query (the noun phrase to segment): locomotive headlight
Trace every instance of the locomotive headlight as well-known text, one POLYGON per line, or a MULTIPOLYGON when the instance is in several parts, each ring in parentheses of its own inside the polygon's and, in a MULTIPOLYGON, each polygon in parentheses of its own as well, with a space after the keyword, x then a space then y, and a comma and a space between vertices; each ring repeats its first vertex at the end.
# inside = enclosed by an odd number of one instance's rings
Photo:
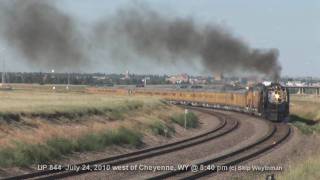
POLYGON ((275 95, 274 95, 276 100, 279 100, 280 96, 277 92, 275 95))

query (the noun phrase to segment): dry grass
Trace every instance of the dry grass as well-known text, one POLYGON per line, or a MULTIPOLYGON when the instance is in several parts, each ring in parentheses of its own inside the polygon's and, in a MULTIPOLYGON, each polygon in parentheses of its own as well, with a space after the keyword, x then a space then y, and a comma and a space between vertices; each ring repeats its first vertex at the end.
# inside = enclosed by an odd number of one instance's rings
POLYGON ((318 96, 292 96, 291 99, 290 113, 304 118, 316 121, 320 121, 320 97, 318 96))
POLYGON ((134 129, 130 129, 123 127, 115 129, 102 132, 95 133, 85 134, 79 138, 75 139, 70 139, 58 137, 54 137, 44 143, 30 144, 18 142, 16 143, 16 147, 12 148, 2 148, 0 151, 0 166, 4 167, 17 166, 29 166, 33 164, 47 163, 50 161, 59 159, 74 152, 80 152, 101 150, 109 146, 114 145, 126 145, 132 147, 138 147, 142 145, 142 134, 138 131, 134 129))
POLYGON ((28 91, 19 91, 1 92, 0 90, 0 113, 49 113, 47 114, 58 112, 82 111, 85 109, 90 109, 94 108, 97 109, 112 108, 116 108, 133 101, 138 101, 142 103, 146 106, 150 106, 159 104, 159 100, 155 98, 149 98, 133 97, 125 96, 127 97, 116 96, 100 95, 80 93, 56 93, 50 92, 28 91))
POLYGON ((52 137, 73 138, 77 138, 85 134, 92 132, 101 132, 110 129, 114 129, 121 126, 132 127, 138 124, 151 124, 154 119, 170 119, 171 115, 182 110, 173 107, 169 108, 158 99, 154 98, 113 96, 78 93, 54 93, 34 91, 13 91, 11 92, 0 92, 0 113, 4 114, 9 113, 15 113, 19 114, 24 113, 21 118, 20 122, 0 123, 0 145, 3 147, 12 146, 13 142, 20 141, 28 143, 40 143, 45 141, 52 137), (74 119, 65 119, 64 117, 56 119, 47 119, 41 116, 35 117, 23 116, 27 114, 46 114, 84 112, 89 109, 99 110, 102 112, 105 110, 111 111, 105 114, 102 114, 79 117, 75 115, 74 119), (136 107, 138 108, 131 108, 131 106, 136 107))
POLYGON ((299 128, 300 129, 302 133, 307 134, 320 133, 320 98, 316 96, 293 96, 291 99, 290 114, 292 115, 290 116, 292 124, 299 128))
POLYGON ((13 127, 7 125, 6 129, 6 133, 2 133, 2 137, 0 139, 0 147, 11 147, 15 145, 15 142, 22 142, 30 144, 42 143, 53 137, 57 137, 69 139, 77 138, 83 135, 83 134, 87 134, 93 132, 101 132, 107 129, 115 129, 119 127, 123 124, 126 124, 117 121, 105 123, 93 120, 81 123, 51 123, 45 120, 41 119, 35 119, 32 123, 35 128, 26 127, 20 126, 13 127))
POLYGON ((309 180, 318 180, 320 177, 320 155, 315 155, 312 157, 310 157, 306 160, 304 160, 299 163, 295 163, 290 166, 290 170, 281 175, 276 179, 283 180, 302 180, 300 179, 309 180))
POLYGON ((139 139, 130 140, 130 131, 137 131, 137 133, 147 133, 152 132, 156 135, 165 135, 161 132, 166 128, 173 128, 172 124, 171 117, 184 112, 181 109, 174 106, 167 105, 157 98, 147 97, 113 96, 70 92, 66 93, 56 93, 52 92, 23 90, 24 91, 14 90, 16 91, 0 92, 0 153, 2 160, 8 160, 2 165, 24 165, 47 160, 55 157, 57 154, 53 151, 49 154, 43 154, 48 147, 48 142, 52 141, 54 145, 64 144, 62 149, 56 151, 66 151, 66 154, 79 149, 86 150, 97 150, 106 146, 113 142, 118 143, 117 138, 121 137, 123 142, 131 141, 129 144, 137 143, 139 139), (96 140, 93 142, 99 142, 105 137, 113 136, 111 132, 122 128, 128 129, 129 135, 124 135, 127 131, 123 131, 119 134, 102 146, 93 143, 90 139, 96 140), (33 159, 33 154, 27 154, 34 149, 43 149, 38 151, 40 159, 33 159), (80 142, 85 142, 89 145, 85 147, 78 146, 80 142), (7 114, 14 114, 20 118, 13 118, 7 114), (6 154, 11 154, 11 159, 6 159, 6 154), (55 116, 58 114, 65 114, 62 116, 55 116), (73 141, 79 141, 77 144, 73 141))
MULTIPOLYGON (((14 147, 16 143, 14 142, 21 142, 31 144, 43 143, 50 139, 54 137, 69 139, 76 139, 86 134, 103 132, 107 130, 117 129, 120 127, 136 128, 137 126, 144 127, 140 130, 147 130, 146 126, 147 127, 151 125, 156 118, 151 116, 151 118, 139 116, 135 116, 125 121, 104 122, 100 122, 93 119, 89 121, 79 124, 75 123, 61 124, 54 124, 44 121, 38 120, 33 123, 37 125, 37 128, 11 127, 6 127, 6 132, 1 132, 2 135, 0 139, 0 145, 2 148, 7 147, 14 147)), ((166 122, 164 119, 162 122, 166 122)))
MULTIPOLYGON (((320 97, 314 96, 291 96, 291 107, 290 111, 294 125, 300 129, 302 133, 309 134, 313 134, 318 135, 315 133, 320 133, 320 97)), ((306 157, 298 162, 293 162, 290 166, 289 170, 280 175, 277 179, 284 180, 299 180, 297 179, 315 180, 320 179, 320 156, 319 152, 315 152, 311 157, 306 157)))
POLYGON ((42 91, 53 92, 53 87, 55 87, 55 91, 61 92, 65 92, 69 91, 74 92, 84 92, 86 87, 88 86, 84 85, 69 85, 67 90, 67 85, 65 84, 47 84, 43 85, 35 84, 26 84, 18 83, 16 84, 12 83, 8 85, 13 88, 15 90, 22 90, 26 91, 27 90, 32 91, 36 90, 38 91, 42 91))

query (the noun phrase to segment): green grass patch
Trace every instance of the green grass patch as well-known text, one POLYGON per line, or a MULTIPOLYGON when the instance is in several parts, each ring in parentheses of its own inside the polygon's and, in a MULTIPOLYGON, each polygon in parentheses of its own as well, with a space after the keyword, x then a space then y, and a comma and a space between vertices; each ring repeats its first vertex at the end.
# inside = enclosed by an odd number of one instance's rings
POLYGON ((21 118, 20 114, 16 113, 6 113, 0 112, 0 122, 3 121, 9 122, 12 121, 17 122, 21 120, 21 118))
POLYGON ((176 123, 183 127, 185 126, 185 117, 186 119, 187 128, 195 128, 199 126, 199 121, 197 116, 192 112, 188 112, 185 116, 185 114, 181 114, 175 115, 171 118, 172 122, 176 123))
POLYGON ((315 121, 308 119, 295 115, 291 115, 290 118, 290 122, 299 129, 302 133, 307 134, 320 133, 320 123, 317 121, 315 121))
POLYGON ((142 135, 138 132, 130 129, 124 128, 120 128, 113 131, 109 131, 102 133, 95 133, 86 135, 76 140, 71 140, 62 138, 58 138, 52 139, 43 144, 36 144, 16 143, 16 147, 12 148, 6 148, 0 150, 0 166, 4 167, 11 166, 28 166, 32 164, 46 163, 52 160, 59 159, 66 155, 70 154, 73 152, 81 152, 90 151, 101 150, 108 146, 113 145, 129 145, 135 147, 139 147, 142 143, 142 135))
POLYGON ((149 126, 149 127, 153 133, 153 134, 162 136, 171 137, 172 134, 176 132, 175 131, 174 127, 167 125, 163 122, 159 120, 156 120, 152 122, 149 126))

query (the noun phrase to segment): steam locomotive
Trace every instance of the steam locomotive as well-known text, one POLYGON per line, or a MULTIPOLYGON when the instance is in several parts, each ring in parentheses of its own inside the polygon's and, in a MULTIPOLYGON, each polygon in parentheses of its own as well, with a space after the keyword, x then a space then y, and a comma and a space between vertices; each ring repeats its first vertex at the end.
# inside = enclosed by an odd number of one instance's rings
POLYGON ((175 104, 181 104, 193 106, 198 106, 219 109, 242 112, 262 117, 272 121, 277 121, 279 122, 284 121, 288 118, 289 112, 289 93, 286 88, 277 83, 272 83, 267 86, 261 84, 247 89, 243 91, 219 91, 199 89, 164 89, 158 88, 154 89, 150 88, 128 88, 124 87, 112 88, 88 88, 87 91, 93 93, 101 93, 131 96, 155 96, 166 100, 167 102, 175 104))
POLYGON ((279 84, 274 83, 269 86, 264 87, 263 91, 261 92, 263 93, 262 108, 261 107, 262 112, 261 113, 264 118, 277 121, 286 121, 289 115, 289 108, 290 98, 288 89, 284 87, 279 84))

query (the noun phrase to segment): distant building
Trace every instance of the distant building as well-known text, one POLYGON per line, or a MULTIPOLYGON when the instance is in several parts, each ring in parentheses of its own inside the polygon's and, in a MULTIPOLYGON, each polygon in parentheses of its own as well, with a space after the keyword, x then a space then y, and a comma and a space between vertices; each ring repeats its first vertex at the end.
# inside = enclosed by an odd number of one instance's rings
POLYGON ((315 82, 317 83, 313 83, 312 86, 316 87, 320 87, 320 82, 315 82))
POLYGON ((307 85, 303 82, 299 81, 288 81, 286 84, 286 86, 288 86, 291 87, 289 86, 296 87, 305 86, 307 85))
POLYGON ((181 75, 177 75, 169 76, 170 77, 166 78, 166 81, 168 81, 173 84, 179 84, 188 83, 189 81, 189 76, 186 74, 179 74, 181 75))
POLYGON ((246 83, 244 83, 248 86, 250 86, 260 83, 264 83, 262 82, 266 81, 261 78, 263 77, 257 76, 251 75, 253 76, 248 76, 244 78, 241 79, 245 80, 246 83))
POLYGON ((208 78, 206 77, 191 77, 193 78, 189 78, 190 85, 191 84, 207 84, 208 82, 208 78))
POLYGON ((127 70, 124 75, 125 76, 120 79, 125 80, 130 79, 130 75, 129 70, 127 70))
POLYGON ((104 80, 108 78, 105 76, 94 76, 91 78, 98 80, 104 80))
POLYGON ((215 72, 213 75, 214 80, 217 81, 222 81, 224 77, 223 78, 223 73, 219 72, 215 72))

